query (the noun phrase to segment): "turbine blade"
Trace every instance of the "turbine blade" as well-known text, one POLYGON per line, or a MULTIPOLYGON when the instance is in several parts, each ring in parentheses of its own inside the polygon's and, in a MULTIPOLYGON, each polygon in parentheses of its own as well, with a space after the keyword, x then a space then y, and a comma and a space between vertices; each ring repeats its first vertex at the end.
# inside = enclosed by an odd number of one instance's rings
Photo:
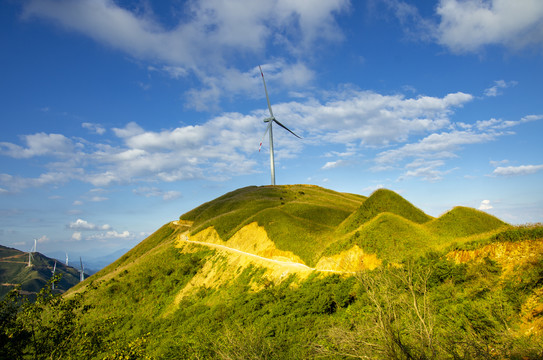
POLYGON ((285 126, 278 121, 274 118, 273 121, 277 123, 280 126, 298 138, 301 139, 301 137, 296 134, 285 126))
POLYGON ((267 134, 269 130, 271 125, 271 120, 269 124, 266 128, 266 130, 263 136, 259 146, 259 153, 261 149, 261 147, 262 145, 266 135, 267 134))
POLYGON ((267 102, 269 110, 271 117, 271 118, 275 118, 274 117, 271 106, 269 98, 265 81, 263 73, 261 68, 259 64, 259 67, 261 74, 265 90, 266 98, 267 98, 267 102))

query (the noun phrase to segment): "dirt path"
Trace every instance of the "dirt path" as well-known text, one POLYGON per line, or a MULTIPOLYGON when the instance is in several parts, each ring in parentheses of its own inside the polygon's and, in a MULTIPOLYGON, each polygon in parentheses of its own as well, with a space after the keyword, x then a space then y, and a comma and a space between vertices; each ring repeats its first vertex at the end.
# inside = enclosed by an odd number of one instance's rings
POLYGON ((331 273, 348 274, 354 274, 354 272, 333 270, 319 269, 313 268, 301 263, 284 261, 272 259, 246 252, 233 248, 218 244, 213 243, 209 243, 189 240, 186 235, 180 235, 179 240, 185 242, 204 246, 221 249, 226 251, 240 254, 263 261, 272 263, 277 264, 282 266, 291 267, 297 268, 301 270, 312 271, 327 272, 331 273))

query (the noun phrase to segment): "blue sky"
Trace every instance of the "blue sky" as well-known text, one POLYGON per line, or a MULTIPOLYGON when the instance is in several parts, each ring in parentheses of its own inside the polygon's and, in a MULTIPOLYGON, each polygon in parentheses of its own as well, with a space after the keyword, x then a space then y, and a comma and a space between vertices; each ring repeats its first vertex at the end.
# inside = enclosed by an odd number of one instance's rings
POLYGON ((299 140, 277 126, 274 130, 277 184, 313 184, 339 191, 368 195, 379 187, 391 188, 432 216, 438 216, 457 205, 479 208, 513 224, 543 222, 543 146, 540 138, 543 128, 543 2, 536 0, 447 0, 425 1, 378 0, 356 1, 250 0, 136 1, 90 0, 31 0, 0 2, 1 53, 0 110, 0 244, 28 250, 37 238, 39 252, 63 252, 92 257, 131 247, 165 223, 203 203, 239 187, 270 184, 268 141, 257 151, 266 127, 267 105, 258 65, 262 65, 275 117, 303 138, 299 140))

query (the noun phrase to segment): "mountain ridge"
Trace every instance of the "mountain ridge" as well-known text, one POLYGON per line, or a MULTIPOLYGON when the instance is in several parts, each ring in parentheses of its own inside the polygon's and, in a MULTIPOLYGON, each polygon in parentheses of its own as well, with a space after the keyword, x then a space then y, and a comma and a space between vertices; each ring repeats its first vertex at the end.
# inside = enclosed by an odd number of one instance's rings
POLYGON ((86 358, 102 358, 113 351, 126 357, 238 359, 247 358, 280 358, 303 359, 319 357, 326 351, 324 358, 342 358, 347 350, 357 357, 387 358, 382 351, 390 347, 400 352, 397 343, 408 344, 411 358, 450 358, 459 354, 474 358, 483 353, 491 357, 496 353, 506 359, 513 350, 527 358, 537 358, 538 337, 543 331, 543 286, 543 227, 518 228, 474 209, 455 208, 436 219, 417 215, 414 206, 387 191, 381 191, 361 210, 368 198, 315 187, 289 186, 242 188, 206 203, 165 224, 116 261, 68 291, 64 298, 70 300, 78 294, 88 309, 78 320, 78 332, 73 350, 92 348, 93 355, 86 358), (354 212, 368 218, 346 233, 337 230, 354 212), (84 342, 89 335, 98 336, 97 329, 104 332, 100 341, 84 342), (421 336, 427 336, 435 348, 421 346, 421 336), (533 254, 528 258, 522 256, 528 248, 533 254), (431 325, 426 335, 418 331, 431 325), (399 199, 397 204, 391 204, 389 199, 399 199), (380 209, 372 214, 368 209, 380 209), (369 348, 364 343, 376 344, 369 348))

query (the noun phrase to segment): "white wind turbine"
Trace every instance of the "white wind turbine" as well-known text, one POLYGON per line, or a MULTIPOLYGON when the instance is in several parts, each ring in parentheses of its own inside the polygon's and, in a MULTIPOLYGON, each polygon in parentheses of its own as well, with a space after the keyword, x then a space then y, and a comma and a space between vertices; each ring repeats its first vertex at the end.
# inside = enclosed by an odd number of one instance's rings
MULTIPOLYGON (((57 261, 55 260, 54 266, 52 270, 52 276, 54 277, 56 269, 57 261)), ((55 283, 53 281, 52 285, 52 289, 53 291, 55 287, 55 283)))
POLYGON ((81 257, 80 256, 80 260, 81 270, 79 270, 80 274, 80 282, 84 281, 84 269, 81 257))
POLYGON ((273 122, 277 123, 278 125, 286 130, 295 136, 301 139, 301 137, 297 135, 285 126, 278 121, 276 119, 273 114, 269 98, 265 81, 263 73, 261 68, 259 64, 259 67, 261 74, 264 86, 268 107, 271 116, 263 120, 268 123, 268 124, 262 140, 260 143, 260 147, 261 147, 267 132, 269 132, 270 154, 271 178, 271 185, 275 185, 275 173, 274 158, 273 137, 273 133, 272 128, 273 122))
POLYGON ((30 267, 32 266, 33 255, 32 254, 33 252, 37 252, 37 241, 38 240, 34 239, 34 245, 31 249, 29 253, 28 264, 27 266, 30 267))

